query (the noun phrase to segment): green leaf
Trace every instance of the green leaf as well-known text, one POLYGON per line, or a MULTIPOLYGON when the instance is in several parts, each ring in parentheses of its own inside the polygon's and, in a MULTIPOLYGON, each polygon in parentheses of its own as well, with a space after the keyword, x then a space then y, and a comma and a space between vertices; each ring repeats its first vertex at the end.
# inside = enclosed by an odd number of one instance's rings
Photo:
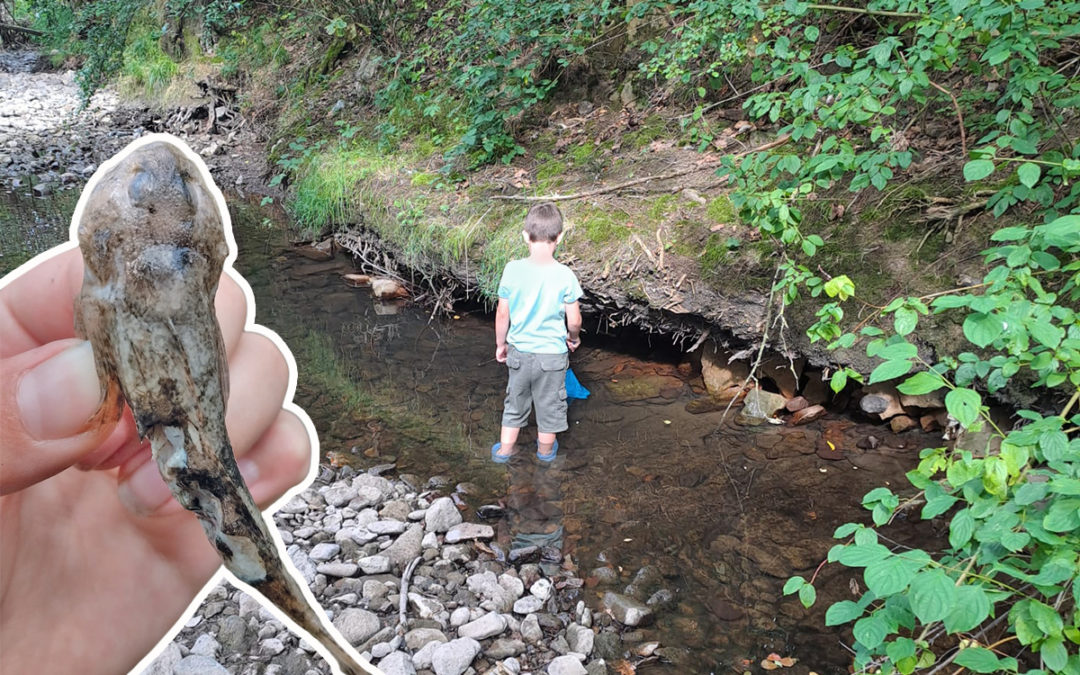
POLYGON ((995 232, 991 237, 991 241, 1012 241, 1025 239, 1030 235, 1031 231, 1025 227, 1015 227, 1005 227, 995 232))
POLYGON ((999 543, 1011 552, 1016 552, 1020 551, 1029 543, 1031 539, 1030 535, 1025 532, 1009 532, 1002 535, 999 543))
POLYGON ((981 403, 981 396, 973 390, 965 388, 957 388, 950 391, 945 398, 946 409, 965 428, 971 427, 978 419, 981 403))
POLYGON ((891 360, 879 364, 871 373, 869 379, 870 384, 893 379, 907 374, 913 366, 912 362, 905 360, 891 360))
POLYGON ((1034 483, 1029 482, 1022 485, 1016 490, 1014 498, 1017 505, 1024 506, 1029 505, 1044 498, 1050 489, 1046 482, 1034 483))
POLYGON ((799 589, 798 597, 801 603, 805 608, 810 608, 814 603, 816 599, 816 591, 813 585, 807 583, 799 589))
POLYGON ((906 307, 902 307, 895 312, 894 317, 894 330, 900 335, 905 336, 911 333, 918 323, 918 314, 916 310, 906 307))
POLYGON ((956 601, 952 608, 944 619, 944 624, 948 633, 967 632, 984 622, 989 616, 992 606, 988 596, 982 587, 974 585, 963 585, 957 588, 956 601))
POLYGON ((848 546, 844 547, 838 554, 836 558, 838 562, 848 567, 865 567, 883 559, 890 555, 890 551, 884 546, 878 543, 867 544, 848 546))
POLYGON ((921 518, 924 520, 929 520, 949 510, 956 503, 957 498, 943 492, 935 483, 934 486, 938 488, 932 494, 930 489, 926 489, 926 503, 921 512, 921 518))
POLYGON ((1041 175, 1041 170, 1038 165, 1030 162, 1025 162, 1018 168, 1017 172, 1019 180, 1022 184, 1030 188, 1034 187, 1041 175))
POLYGON ((838 539, 848 537, 861 527, 858 524, 849 522, 838 526, 834 532, 833 537, 838 539))
POLYGON ((1068 450, 1069 441, 1063 430, 1048 430, 1039 435, 1039 447, 1047 461, 1054 461, 1064 458, 1068 450))
POLYGON ((966 163, 963 168, 963 172, 964 176, 967 181, 975 181, 983 179, 991 175, 994 171, 995 167, 992 161, 984 159, 972 160, 966 163))
POLYGON ((995 315, 977 312, 968 315, 963 324, 963 332, 967 339, 981 348, 986 347, 1001 335, 1004 329, 1002 318, 995 315))
POLYGON ((1044 663, 1051 672, 1064 672, 1068 661, 1068 654, 1061 637, 1054 637, 1046 640, 1040 647, 1038 651, 1044 663))
POLYGON ((834 393, 838 393, 847 385, 848 375, 846 370, 839 370, 830 377, 830 387, 834 393))
POLYGON ((960 651, 959 655, 955 658, 954 663, 957 665, 963 666, 977 673, 989 673, 998 672, 1000 666, 998 658, 988 649, 977 647, 970 647, 960 651))
POLYGON ((910 582, 917 572, 924 566, 925 562, 908 560, 898 555, 894 555, 867 566, 864 572, 864 580, 868 589, 880 598, 900 592, 907 588, 910 582))
POLYGON ((906 341, 902 341, 881 348, 877 355, 884 360, 895 360, 908 359, 917 356, 917 348, 912 344, 906 341))
POLYGON ((833 626, 842 624, 856 619, 863 614, 863 610, 855 603, 851 601, 841 601, 831 605, 826 613, 825 622, 826 626, 833 626))
POLYGON ((1048 636, 1060 636, 1064 626, 1062 618, 1056 610, 1045 604, 1033 599, 1028 607, 1030 615, 1035 621, 1039 628, 1048 636))
POLYGON ((877 614, 857 620, 853 628, 853 635, 858 642, 868 649, 873 649, 880 645, 888 634, 888 626, 883 617, 877 614))
POLYGON ((890 659, 895 664, 904 659, 916 655, 916 644, 912 639, 908 638, 900 637, 886 645, 886 653, 890 659))
POLYGON ((1080 527, 1080 499, 1060 499, 1051 504, 1042 522, 1044 528, 1052 532, 1070 532, 1080 527))
POLYGON ((801 576, 796 576, 788 579, 783 588, 783 594, 786 595, 792 594, 804 586, 808 582, 801 576))
POLYGON ((906 395, 916 396, 932 392, 945 386, 945 381, 941 376, 931 372, 923 371, 916 373, 896 387, 900 392, 906 395))
POLYGON ((950 612, 955 604, 957 593, 957 589, 952 579, 941 570, 935 569, 918 573, 910 584, 909 600, 912 611, 923 624, 941 620, 950 612))
POLYGON ((974 532, 975 522, 970 510, 967 508, 963 508, 954 515, 950 525, 949 543, 955 549, 959 549, 969 542, 974 532))

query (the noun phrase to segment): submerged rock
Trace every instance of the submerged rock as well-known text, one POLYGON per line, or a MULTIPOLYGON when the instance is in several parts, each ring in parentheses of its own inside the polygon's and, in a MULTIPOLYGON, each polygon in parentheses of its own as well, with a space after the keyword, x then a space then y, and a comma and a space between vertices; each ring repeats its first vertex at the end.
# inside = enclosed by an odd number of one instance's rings
POLYGON ((743 402, 744 406, 742 412, 743 416, 750 418, 772 419, 778 411, 784 408, 787 402, 787 398, 779 394, 768 392, 758 389, 754 389, 747 393, 743 402))
POLYGON ((634 626, 645 625, 651 622, 653 618, 653 608, 628 596, 608 591, 603 597, 602 603, 615 619, 626 626, 634 626))

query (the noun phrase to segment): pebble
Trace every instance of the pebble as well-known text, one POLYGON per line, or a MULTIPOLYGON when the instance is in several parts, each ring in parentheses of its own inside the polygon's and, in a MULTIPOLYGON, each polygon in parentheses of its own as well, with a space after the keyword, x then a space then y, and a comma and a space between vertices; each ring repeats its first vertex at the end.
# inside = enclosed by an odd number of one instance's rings
POLYGON ((495 530, 489 525, 480 525, 476 523, 461 523, 449 529, 446 533, 446 543, 453 544, 471 539, 490 539, 495 536, 495 530))

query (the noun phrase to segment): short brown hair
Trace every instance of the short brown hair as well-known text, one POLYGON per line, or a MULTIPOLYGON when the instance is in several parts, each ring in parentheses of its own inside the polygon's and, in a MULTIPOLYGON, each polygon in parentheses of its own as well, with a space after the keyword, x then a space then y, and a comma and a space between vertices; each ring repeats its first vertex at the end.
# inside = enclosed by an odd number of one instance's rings
POLYGON ((551 202, 544 202, 531 208, 526 217, 524 229, 532 242, 555 242, 563 229, 563 221, 561 213, 555 204, 551 202))

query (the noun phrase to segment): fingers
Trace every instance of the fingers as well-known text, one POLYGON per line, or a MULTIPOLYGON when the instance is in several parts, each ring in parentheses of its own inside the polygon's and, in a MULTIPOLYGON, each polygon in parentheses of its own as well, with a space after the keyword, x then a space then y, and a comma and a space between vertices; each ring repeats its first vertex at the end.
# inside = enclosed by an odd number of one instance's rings
POLYGON ((0 495, 17 491, 64 470, 101 445, 113 430, 120 411, 119 402, 115 396, 104 402, 96 370, 92 349, 87 341, 70 339, 53 342, 0 360, 0 495))
MULTIPOLYGON (((227 407, 226 424, 232 447, 242 473, 248 484, 262 482, 260 476, 280 477, 280 470, 261 466, 261 462, 249 459, 248 455, 261 446, 284 413, 281 407, 289 381, 287 363, 275 344, 260 333, 243 333, 230 361, 230 403, 227 407)), ((120 497, 127 507, 138 515, 169 513, 179 508, 151 459, 148 447, 144 447, 120 468, 120 497)), ((291 449, 277 449, 273 454, 301 453, 303 461, 310 462, 311 448, 306 433, 301 444, 291 449)), ((282 442, 280 435, 272 437, 274 443, 282 442)), ((269 483, 276 487, 281 482, 273 480, 269 483)))
POLYGON ((274 423, 250 452, 241 461, 246 470, 245 479, 255 501, 261 510, 267 508, 288 490, 307 478, 314 460, 313 451, 307 429, 298 417, 290 411, 282 410, 274 423))
MULTIPOLYGON (((74 337, 74 301, 82 286, 83 262, 78 248, 71 248, 30 268, 0 288, 0 358, 12 356, 55 341, 74 337)), ((215 298, 215 309, 228 353, 236 347, 244 328, 247 309, 246 297, 236 280, 227 274, 223 274, 215 298)))
POLYGON ((74 337, 73 300, 81 287, 83 272, 82 258, 77 248, 73 248, 30 268, 4 286, 0 292, 0 357, 8 357, 57 340, 74 337))

